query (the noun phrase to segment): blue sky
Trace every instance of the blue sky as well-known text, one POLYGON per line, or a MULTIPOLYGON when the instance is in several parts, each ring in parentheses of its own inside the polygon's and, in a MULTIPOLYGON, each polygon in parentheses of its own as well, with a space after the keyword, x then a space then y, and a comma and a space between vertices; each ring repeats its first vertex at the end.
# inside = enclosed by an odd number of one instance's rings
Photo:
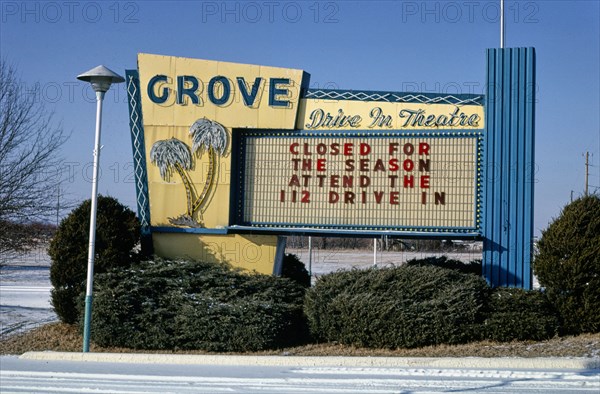
MULTIPOLYGON (((460 93, 483 93, 485 77, 485 48, 499 47, 499 1, 181 1, 109 2, 64 1, 37 2, 5 1, 0 2, 0 49, 2 57, 17 67, 25 87, 32 88, 39 83, 38 99, 52 111, 71 137, 63 149, 65 167, 54 170, 63 178, 61 189, 77 200, 89 198, 95 109, 93 93, 87 84, 77 81, 75 76, 101 63, 119 73, 136 67, 136 55, 140 52, 304 69, 311 74, 311 87, 350 89, 460 93)), ((600 186, 600 6, 598 1, 510 1, 506 0, 506 47, 534 46, 537 52, 535 235, 539 233, 570 199, 571 191, 578 197, 584 190, 584 151, 591 153, 590 182, 592 191, 600 186)), ((125 89, 123 83, 106 94, 103 123, 100 193, 113 195, 131 207, 135 207, 135 189, 132 180, 132 160, 125 89)))

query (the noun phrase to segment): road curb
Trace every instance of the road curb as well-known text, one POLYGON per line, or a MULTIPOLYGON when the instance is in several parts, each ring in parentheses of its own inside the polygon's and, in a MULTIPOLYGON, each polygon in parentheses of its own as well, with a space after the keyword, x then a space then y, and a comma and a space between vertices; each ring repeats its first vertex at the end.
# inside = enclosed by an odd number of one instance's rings
POLYGON ((271 356, 193 355, 127 353, 89 353, 51 352, 27 352, 20 356, 21 359, 47 361, 97 362, 118 363, 153 364, 217 365, 230 366, 265 366, 330 367, 344 367, 429 368, 467 368, 490 369, 600 369, 600 358, 501 358, 464 357, 460 358, 380 357, 313 356, 271 356))

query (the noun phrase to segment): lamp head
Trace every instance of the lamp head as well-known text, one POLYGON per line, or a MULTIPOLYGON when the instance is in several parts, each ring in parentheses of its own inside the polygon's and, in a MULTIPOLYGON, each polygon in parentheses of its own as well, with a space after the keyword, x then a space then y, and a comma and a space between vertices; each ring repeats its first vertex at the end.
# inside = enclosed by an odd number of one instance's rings
POLYGON ((116 83, 121 83, 125 81, 125 79, 111 70, 104 66, 100 65, 88 71, 77 76, 77 79, 91 83, 92 87, 95 92, 105 92, 109 90, 111 84, 116 83))

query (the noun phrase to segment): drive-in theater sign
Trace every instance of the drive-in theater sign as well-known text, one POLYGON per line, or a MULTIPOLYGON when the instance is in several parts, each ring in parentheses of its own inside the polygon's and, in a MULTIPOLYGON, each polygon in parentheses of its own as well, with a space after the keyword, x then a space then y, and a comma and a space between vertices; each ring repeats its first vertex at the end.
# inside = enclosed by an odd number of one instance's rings
POLYGON ((126 71, 139 215, 143 225, 144 249, 166 257, 188 257, 227 262, 258 272, 275 273, 279 271, 287 234, 317 234, 364 236, 386 235, 407 238, 483 239, 484 243, 484 274, 489 283, 529 288, 532 232, 535 55, 532 48, 488 49, 486 95, 445 94, 309 89, 309 74, 300 70, 144 54, 138 56, 138 69, 126 71))

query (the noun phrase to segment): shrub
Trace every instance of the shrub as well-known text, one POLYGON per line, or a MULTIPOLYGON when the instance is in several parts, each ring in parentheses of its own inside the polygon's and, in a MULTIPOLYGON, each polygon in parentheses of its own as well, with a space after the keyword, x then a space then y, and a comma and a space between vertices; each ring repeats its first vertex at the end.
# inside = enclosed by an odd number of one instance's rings
POLYGON ((534 261, 534 270, 549 299, 560 313, 562 334, 575 334, 600 331, 600 197, 592 195, 578 199, 565 207, 558 218, 554 220, 543 233, 538 245, 539 252, 534 261))
MULTIPOLYGON (((89 243, 89 234, 91 201, 87 200, 71 212, 60 224, 50 244, 48 252, 52 262, 50 270, 50 277, 53 288, 51 295, 51 302, 60 320, 70 324, 77 322, 79 316, 78 299, 79 294, 85 290, 85 283, 87 272, 87 263, 89 243)), ((132 250, 139 240, 140 225, 133 211, 121 204, 115 198, 99 196, 98 201, 94 273, 102 273, 111 268, 129 266, 133 258, 132 250)))
POLYGON ((543 293, 536 291, 528 291, 516 288, 494 288, 486 304, 486 316, 483 323, 482 334, 483 338, 498 341, 529 340, 544 340, 552 337, 557 333, 558 323, 558 315, 543 293))
POLYGON ((300 284, 305 287, 311 287, 311 279, 309 274, 303 262, 294 254, 286 254, 283 259, 282 270, 282 277, 292 279, 300 284))
POLYGON ((307 327, 302 308, 305 289, 297 283, 288 279, 238 271, 224 265, 190 261, 157 260, 142 262, 124 270, 113 270, 97 277, 93 311, 92 330, 92 340, 102 346, 115 346, 139 349, 198 349, 210 351, 254 351, 281 347, 301 343, 307 339, 307 327))
POLYGON ((429 257, 422 259, 413 259, 406 261, 405 265, 412 266, 433 266, 450 269, 456 270, 463 273, 469 273, 474 274, 480 276, 482 275, 482 265, 481 260, 476 260, 469 263, 465 263, 461 261, 457 260, 448 259, 447 256, 442 256, 438 257, 429 257))
POLYGON ((482 310, 488 289, 486 281, 477 276, 432 266, 401 266, 392 268, 344 271, 321 276, 313 288, 308 291, 305 302, 305 310, 313 336, 319 340, 340 342, 349 345, 379 348, 417 347, 445 343, 462 343, 478 338, 482 310))

